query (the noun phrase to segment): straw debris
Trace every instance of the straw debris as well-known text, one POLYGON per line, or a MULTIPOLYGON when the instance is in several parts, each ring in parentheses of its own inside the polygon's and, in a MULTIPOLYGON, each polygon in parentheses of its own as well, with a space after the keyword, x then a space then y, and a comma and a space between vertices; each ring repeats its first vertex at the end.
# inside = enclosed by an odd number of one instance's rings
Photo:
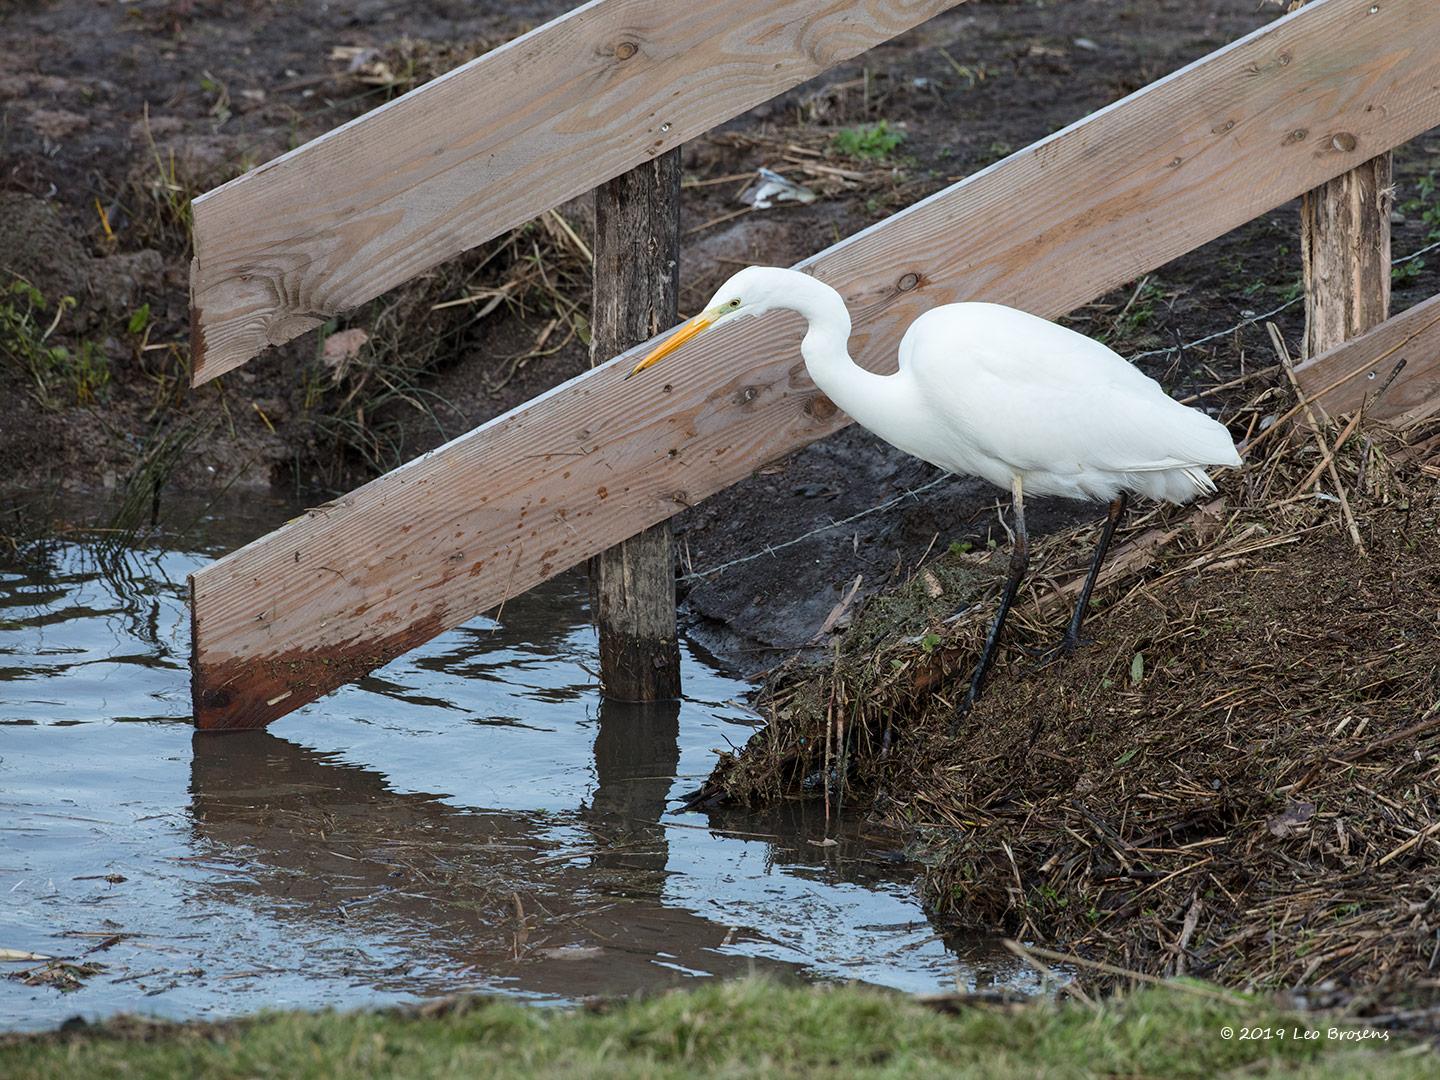
MULTIPOLYGON (((1195 975, 1233 986, 1301 988, 1440 1022, 1440 511, 1430 457, 1440 445, 1440 425, 1401 432, 1362 418, 1317 438, 1305 430, 1259 440, 1244 470, 1221 477, 1221 494, 1200 506, 1153 509, 1123 527, 1086 627, 1094 642, 1067 661, 1046 665, 1031 656, 1058 637, 1094 538, 1094 528, 1073 529, 1034 543, 1030 584, 1017 603, 991 687, 954 736, 946 731, 990 616, 1006 553, 942 552, 896 594, 870 599, 835 643, 834 660, 812 668, 793 663, 773 673, 761 700, 771 722, 737 755, 724 756, 698 801, 820 797, 857 806, 908 830, 931 905, 963 925, 1007 933, 1088 961, 1076 978, 1100 985, 1124 981, 1116 972, 1195 975), (1343 481, 1358 545, 1328 483, 1343 481)), ((1277 410, 1281 390, 1271 388, 1239 411, 1239 428, 1277 410)))

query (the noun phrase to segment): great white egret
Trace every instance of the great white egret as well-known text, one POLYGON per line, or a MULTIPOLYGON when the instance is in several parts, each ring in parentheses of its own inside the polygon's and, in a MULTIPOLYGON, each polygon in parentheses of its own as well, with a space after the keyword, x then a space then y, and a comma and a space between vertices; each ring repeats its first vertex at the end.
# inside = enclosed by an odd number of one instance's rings
POLYGON ((709 328, 779 308, 798 311, 809 323, 799 351, 816 386, 853 419, 894 446, 952 473, 979 476, 1013 493, 1014 540, 1005 590, 959 711, 963 715, 981 693, 1006 617, 1027 569, 1029 550, 1024 511, 1025 493, 1109 501, 1109 512, 1085 581, 1059 649, 1068 653, 1080 643, 1080 628, 1103 558, 1131 493, 1181 503, 1215 490, 1205 466, 1240 466, 1240 459, 1227 429, 1208 415, 1172 400, 1157 383, 1100 342, 1026 312, 996 304, 972 302, 941 305, 919 316, 907 330, 899 346, 899 371, 881 376, 858 366, 847 353, 852 320, 839 292, 808 274, 780 268, 748 267, 724 282, 707 307, 634 366, 627 378, 640 373, 709 328))

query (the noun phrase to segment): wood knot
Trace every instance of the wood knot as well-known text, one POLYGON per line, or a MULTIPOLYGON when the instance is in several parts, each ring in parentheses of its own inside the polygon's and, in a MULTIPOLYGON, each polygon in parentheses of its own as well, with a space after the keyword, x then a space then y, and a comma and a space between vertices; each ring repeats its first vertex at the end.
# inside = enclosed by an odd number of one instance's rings
POLYGON ((827 420, 835 415, 838 410, 834 403, 824 394, 817 393, 807 402, 805 409, 806 413, 819 420, 827 420))
POLYGON ((615 47, 614 54, 617 59, 623 61, 627 60, 635 56, 638 51, 638 45, 634 42, 626 40, 621 42, 615 47))
POLYGON ((1340 132, 1331 137, 1331 147, 1338 151, 1348 153, 1354 151, 1358 144, 1358 140, 1354 134, 1347 132, 1340 132))
POLYGON ((907 292, 913 290, 919 285, 921 280, 920 275, 913 273, 908 273, 901 277, 897 283, 898 290, 902 292, 907 292))
POLYGON ((759 388, 747 385, 740 390, 733 398, 735 405, 745 405, 756 399, 759 395, 759 388))

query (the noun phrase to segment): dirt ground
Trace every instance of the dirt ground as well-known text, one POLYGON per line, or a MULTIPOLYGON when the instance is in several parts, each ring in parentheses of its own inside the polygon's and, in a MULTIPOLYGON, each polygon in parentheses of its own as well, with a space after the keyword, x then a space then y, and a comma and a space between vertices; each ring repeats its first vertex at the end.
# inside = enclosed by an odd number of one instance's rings
MULTIPOLYGON (((187 199, 568 8, 566 0, 501 5, 440 0, 321 5, 269 0, 145 0, 123 4, 57 0, 5 9, 0 26, 9 60, 1 78, 0 271, 35 288, 4 297, 7 362, 0 366, 0 488, 280 487, 320 501, 532 397, 589 365, 582 332, 589 271, 552 218, 496 241, 196 391, 188 390, 187 199), (15 351, 17 334, 35 346, 56 316, 41 379, 15 351), (444 304, 503 283, 518 283, 507 304, 444 304)), ((1280 8, 1250 0, 1098 0, 1066 4, 974 0, 759 108, 686 147, 684 308, 695 310, 724 276, 747 262, 789 264, 1277 17, 1280 8), (768 165, 815 189, 820 199, 732 217, 741 181, 712 182, 768 165), (905 138, 887 157, 868 158, 835 142, 836 134, 882 120, 905 138), (846 170, 850 180, 805 168, 816 161, 846 170)), ((937 544, 982 544, 997 532, 994 491, 973 480, 949 480, 891 508, 794 544, 794 538, 897 498, 935 478, 935 472, 853 427, 757 474, 678 518, 687 625, 695 640, 745 672, 807 644, 857 576, 862 600, 937 544), (774 553, 714 573, 714 568, 767 549, 774 553)), ((1076 313, 1071 321, 1128 354, 1160 350, 1140 363, 1178 393, 1218 383, 1254 366, 1269 347, 1255 326, 1177 355, 1168 347, 1224 329, 1295 296, 1299 272, 1294 208, 1284 208, 1076 313)), ((1424 218, 1440 142, 1432 133, 1399 153, 1395 253, 1419 249, 1436 223, 1424 218)), ((1396 309, 1440 288, 1440 256, 1410 264, 1396 283, 1396 309)), ((1033 506, 1033 527, 1041 533, 1095 512, 1054 500, 1033 506)), ((582 199, 559 212, 582 238, 590 227, 582 199)), ((1277 318, 1293 340, 1303 316, 1295 304, 1277 318)))

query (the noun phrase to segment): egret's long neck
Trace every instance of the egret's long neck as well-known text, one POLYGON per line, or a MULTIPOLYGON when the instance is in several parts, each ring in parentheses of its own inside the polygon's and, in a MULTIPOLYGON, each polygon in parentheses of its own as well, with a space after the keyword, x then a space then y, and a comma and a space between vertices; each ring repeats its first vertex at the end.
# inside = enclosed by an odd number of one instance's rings
POLYGON ((882 434, 894 431, 896 419, 904 418, 903 389, 895 377, 878 375, 858 366, 848 353, 851 320, 842 297, 831 287, 808 275, 796 273, 796 283, 789 289, 784 305, 798 311, 808 321, 808 329, 801 345, 801 353, 812 380, 839 408, 863 426, 882 434))

